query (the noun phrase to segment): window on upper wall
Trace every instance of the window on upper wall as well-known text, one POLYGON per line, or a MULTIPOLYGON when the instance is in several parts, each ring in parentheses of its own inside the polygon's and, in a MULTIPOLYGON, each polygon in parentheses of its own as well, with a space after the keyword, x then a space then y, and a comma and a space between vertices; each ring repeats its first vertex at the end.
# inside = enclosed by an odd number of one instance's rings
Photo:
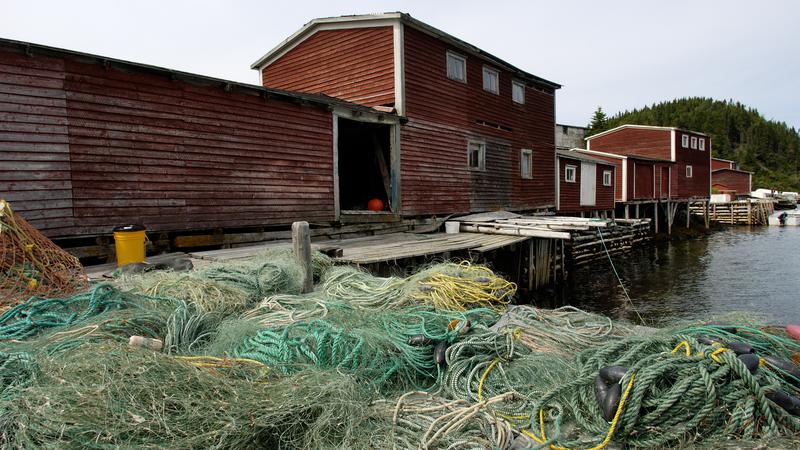
POLYGON ((691 136, 691 148, 693 149, 697 149, 698 145, 698 138, 693 136, 692 138, 691 136))
POLYGON ((514 103, 521 104, 525 104, 525 84, 517 81, 512 81, 512 99, 514 103))
POLYGON ((703 138, 699 138, 698 144, 699 148, 699 150, 704 151, 705 149, 705 139, 703 138))
POLYGON ((483 66, 483 89, 487 91, 495 94, 499 94, 499 74, 496 70, 483 66))
POLYGON ((689 136, 687 135, 682 135, 682 147, 684 148, 688 148, 689 146, 689 136))
POLYGON ((691 165, 687 165, 686 168, 686 178, 692 178, 692 167, 691 165))
POLYGON ((464 57, 448 51, 447 54, 447 74, 448 78, 458 81, 466 83, 466 60, 464 57))
POLYGON ((606 171, 603 171, 603 186, 611 186, 612 184, 612 171, 608 170, 604 170, 606 171))
POLYGON ((565 181, 568 182, 572 183, 576 182, 576 166, 569 165, 565 165, 565 181))
POLYGON ((485 143, 477 141, 470 141, 468 144, 468 165, 469 169, 474 170, 485 170, 485 143))
POLYGON ((533 162, 532 157, 532 150, 528 149, 521 149, 520 156, 520 174, 521 178, 526 179, 532 179, 532 166, 533 162))

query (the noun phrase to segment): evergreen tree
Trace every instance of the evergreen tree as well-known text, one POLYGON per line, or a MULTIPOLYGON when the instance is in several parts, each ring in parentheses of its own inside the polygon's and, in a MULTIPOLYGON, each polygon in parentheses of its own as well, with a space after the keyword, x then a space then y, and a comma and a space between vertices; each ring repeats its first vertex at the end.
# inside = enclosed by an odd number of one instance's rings
POLYGON ((608 120, 607 116, 600 105, 597 110, 595 111, 591 120, 588 126, 588 130, 587 135, 595 134, 609 129, 608 124, 608 120))

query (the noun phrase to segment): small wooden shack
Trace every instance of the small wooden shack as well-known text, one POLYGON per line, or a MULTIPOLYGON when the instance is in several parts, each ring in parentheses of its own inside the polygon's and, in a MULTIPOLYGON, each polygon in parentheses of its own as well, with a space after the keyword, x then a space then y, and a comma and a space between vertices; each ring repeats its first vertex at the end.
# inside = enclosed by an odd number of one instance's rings
POLYGON ((612 164, 615 168, 615 199, 617 203, 642 202, 651 202, 661 199, 668 199, 673 197, 670 187, 673 163, 667 160, 652 158, 636 155, 626 155, 583 149, 572 149, 573 152, 581 154, 612 164))
POLYGON ((615 209, 615 167, 613 163, 587 155, 576 150, 557 150, 556 155, 557 164, 556 177, 557 189, 556 204, 558 213, 589 215, 597 215, 601 211, 605 217, 615 209))
POLYGON ((734 161, 715 158, 712 158, 712 188, 722 193, 726 193, 731 194, 732 198, 749 196, 752 191, 752 172, 741 170, 734 161))

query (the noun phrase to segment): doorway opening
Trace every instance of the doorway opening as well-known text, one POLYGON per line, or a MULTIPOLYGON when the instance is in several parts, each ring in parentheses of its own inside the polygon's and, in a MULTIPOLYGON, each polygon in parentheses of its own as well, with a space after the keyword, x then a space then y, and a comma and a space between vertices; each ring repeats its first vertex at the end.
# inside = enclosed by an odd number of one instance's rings
POLYGON ((387 124, 360 122, 338 117, 338 140, 337 144, 338 160, 339 204, 341 211, 368 211, 371 200, 373 208, 378 204, 375 200, 379 200, 383 210, 374 212, 384 211, 389 212, 394 210, 394 205, 390 205, 391 193, 391 168, 390 164, 391 146, 391 125, 387 124))

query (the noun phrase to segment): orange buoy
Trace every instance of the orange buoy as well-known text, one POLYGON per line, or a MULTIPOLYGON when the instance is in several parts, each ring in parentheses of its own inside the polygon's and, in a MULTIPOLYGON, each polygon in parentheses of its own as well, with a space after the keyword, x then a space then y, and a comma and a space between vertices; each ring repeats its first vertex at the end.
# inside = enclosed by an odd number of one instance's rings
POLYGON ((382 211, 384 210, 384 206, 383 202, 379 199, 378 198, 374 198, 370 200, 369 201, 367 205, 368 210, 377 212, 382 211))
POLYGON ((800 340, 800 325, 791 324, 786 326, 785 328, 788 335, 796 340, 800 340))

